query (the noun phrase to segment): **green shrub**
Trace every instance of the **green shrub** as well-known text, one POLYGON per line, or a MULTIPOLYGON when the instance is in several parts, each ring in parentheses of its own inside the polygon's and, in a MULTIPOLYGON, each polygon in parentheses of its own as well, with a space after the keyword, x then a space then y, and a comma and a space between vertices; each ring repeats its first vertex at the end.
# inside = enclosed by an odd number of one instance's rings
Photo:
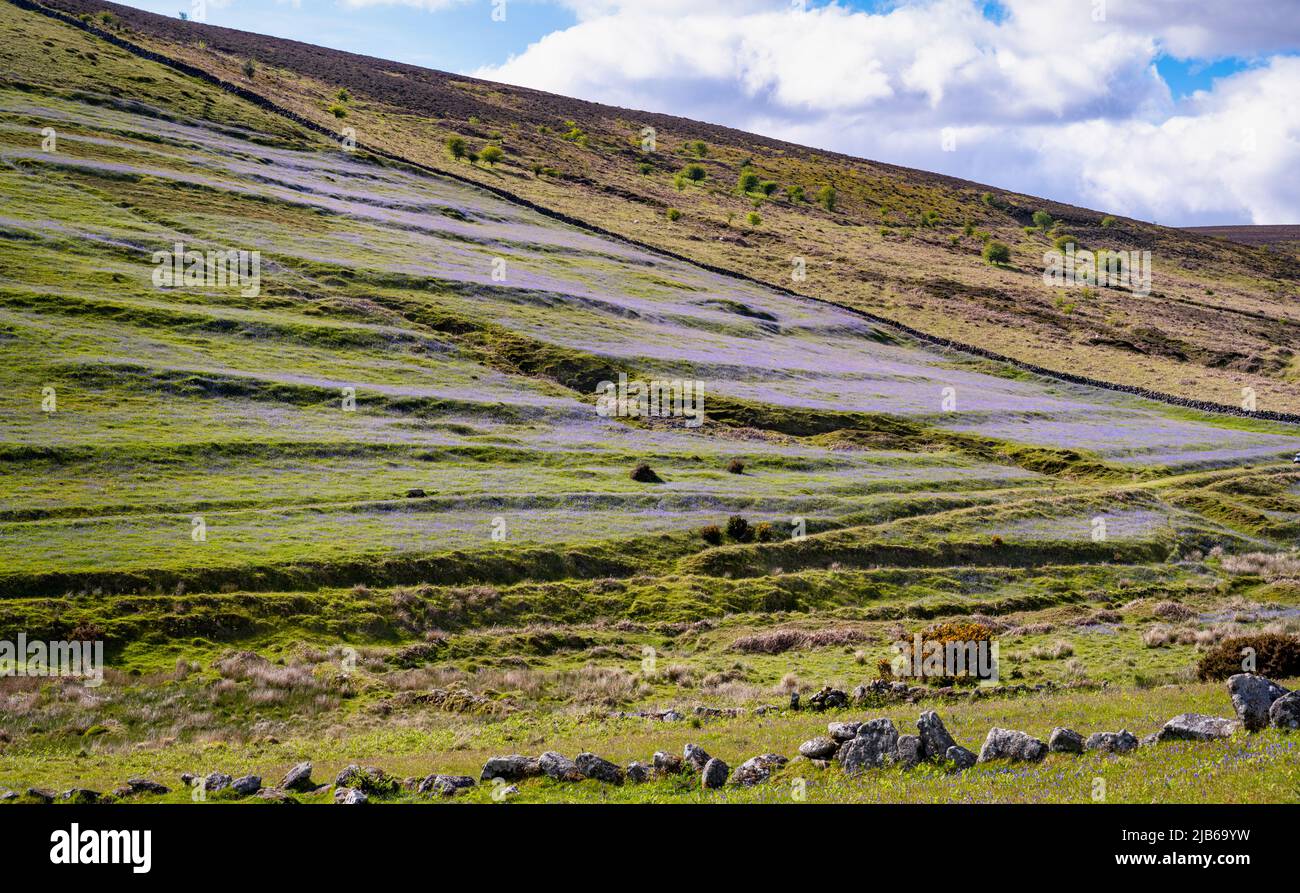
POLYGON ((246 61, 241 65, 241 70, 245 77, 250 79, 253 78, 256 72, 256 68, 254 63, 251 59, 246 61))
POLYGON ((758 174, 751 170, 742 170, 738 180, 738 189, 743 193, 747 193, 755 191, 758 187, 760 183, 760 178, 758 174))
POLYGON ((334 103, 329 106, 328 111, 332 113, 336 118, 341 119, 345 118, 348 113, 347 107, 339 103, 334 103))
POLYGON ((762 216, 755 212, 752 212, 747 215, 746 221, 752 226, 756 227, 762 224, 762 216))
POLYGON ((770 197, 775 194, 780 187, 776 181, 769 181, 760 182, 759 189, 764 195, 770 197))
POLYGON ((803 187, 798 185, 787 187, 787 199, 791 202, 802 202, 806 201, 805 194, 803 187))
POLYGON ((701 528, 699 532, 702 539, 711 546, 717 546, 722 544, 723 540, 723 535, 721 529, 716 525, 708 525, 701 528))
POLYGON ((775 538, 775 533, 771 524, 767 522, 761 522, 754 527, 754 537, 759 542, 772 542, 775 538))
POLYGON ((336 99, 340 102, 346 103, 350 101, 351 95, 347 88, 340 88, 336 93, 336 99))
POLYGON ((705 168, 697 164, 692 164, 685 167, 682 172, 683 176, 689 181, 698 183, 704 180, 707 175, 705 168))
POLYGON ((696 141, 689 141, 682 146, 686 152, 700 158, 705 158, 708 154, 708 147, 706 143, 700 139, 696 141))
POLYGON ((1009 263, 1011 256, 1009 247, 1003 243, 991 240, 985 244, 982 254, 983 258, 986 262, 997 265, 1009 263))
POLYGON ((1050 229, 1054 223, 1053 217, 1048 213, 1042 210, 1038 210, 1033 213, 1032 218, 1034 225, 1044 230, 1050 229))
POLYGON ((1226 639, 1212 648, 1202 657, 1197 666, 1197 677, 1203 681, 1223 680, 1233 675, 1243 672, 1243 650, 1248 648, 1254 651, 1255 673, 1275 679, 1300 676, 1300 638, 1278 633, 1261 633, 1226 639))
POLYGON ((748 522, 743 516, 737 515, 729 516, 726 526, 726 532, 729 537, 736 542, 745 543, 752 541, 754 533, 748 522))
POLYGON ((1101 227, 1109 228, 1113 226, 1117 223, 1117 219, 1113 216, 1107 214, 1100 222, 1101 227))
POLYGON ((448 152, 454 159, 458 160, 465 159, 467 152, 466 140, 459 136, 452 136, 447 138, 446 143, 446 147, 448 152))
POLYGON ((1083 248, 1075 236, 1065 234, 1061 234, 1055 238, 1053 243, 1055 248, 1060 251, 1066 251, 1068 246, 1073 244, 1076 252, 1083 248))
POLYGON ((667 209, 666 215, 668 220, 674 222, 680 219, 683 213, 679 209, 672 207, 667 209))
POLYGON ((827 211, 834 212, 837 198, 836 191, 833 186, 826 184, 817 192, 817 200, 827 211))
POLYGON ((653 165, 647 162, 643 162, 639 164, 638 169, 640 174, 645 175, 652 173, 653 169, 653 165))
POLYGON ((728 462, 727 471, 730 473, 739 475, 744 473, 745 465, 742 459, 734 458, 728 462))
POLYGON ((499 162, 504 158, 504 152, 501 147, 494 145, 487 145, 481 151, 480 156, 483 161, 493 166, 499 162))

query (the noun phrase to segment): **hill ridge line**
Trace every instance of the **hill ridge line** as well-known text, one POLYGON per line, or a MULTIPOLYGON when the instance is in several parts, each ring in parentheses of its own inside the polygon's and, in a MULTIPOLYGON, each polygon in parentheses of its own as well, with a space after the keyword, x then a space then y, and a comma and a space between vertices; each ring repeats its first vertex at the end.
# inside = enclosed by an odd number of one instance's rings
MULTIPOLYGON (((483 183, 456 173, 438 169, 356 140, 355 149, 394 162, 434 177, 447 179, 484 191, 549 218, 623 244, 721 276, 767 288, 783 295, 832 307, 937 347, 1009 365, 1022 371, 1071 384, 1087 386, 1208 413, 1300 425, 1300 414, 1265 410, 1247 410, 1238 406, 1187 398, 1134 386, 1099 380, 1022 361, 976 346, 930 334, 901 322, 827 299, 805 294, 774 283, 651 245, 534 202, 500 186, 483 183)), ((152 61, 208 83, 336 142, 339 134, 247 88, 228 82, 201 68, 147 48, 63 12, 30 0, 7 0, 20 9, 40 14, 80 29, 141 58, 152 61)))

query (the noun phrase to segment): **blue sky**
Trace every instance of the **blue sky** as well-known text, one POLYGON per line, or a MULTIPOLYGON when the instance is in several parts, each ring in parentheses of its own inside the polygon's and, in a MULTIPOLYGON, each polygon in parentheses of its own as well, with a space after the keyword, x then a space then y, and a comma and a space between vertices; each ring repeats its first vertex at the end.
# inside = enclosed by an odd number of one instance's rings
MULTIPOLYGON (((1291 173, 1300 158, 1300 115, 1290 109, 1300 91, 1300 14, 1281 0, 808 0, 803 10, 781 0, 207 0, 206 22, 522 85, 606 103, 700 118, 828 149, 950 174, 1074 203, 1172 224, 1300 222, 1300 189, 1291 173)), ((191 0, 137 0, 128 4, 174 17, 191 0)))

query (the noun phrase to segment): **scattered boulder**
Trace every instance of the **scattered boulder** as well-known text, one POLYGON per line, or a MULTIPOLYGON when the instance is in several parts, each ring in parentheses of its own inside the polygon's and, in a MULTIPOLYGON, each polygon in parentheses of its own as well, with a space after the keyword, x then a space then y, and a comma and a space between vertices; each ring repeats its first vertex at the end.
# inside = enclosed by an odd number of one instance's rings
POLYGON ((88 789, 74 788, 63 792, 59 797, 59 799, 68 803, 79 805, 97 803, 102 799, 102 793, 88 789))
POLYGON ((921 759, 942 760, 949 748, 955 746, 956 742, 949 733, 939 717, 934 711, 925 711, 920 716, 917 724, 920 741, 922 746, 921 759))
POLYGON ((347 805, 357 805, 369 803, 369 799, 365 793, 358 789, 347 787, 337 787, 334 793, 334 800, 336 804, 347 805))
POLYGON ((837 755, 846 772, 855 773, 867 768, 880 767, 897 759, 898 751, 898 732, 890 719, 882 718, 863 723, 858 730, 857 736, 841 747, 837 755))
POLYGON ((297 804, 299 801, 283 790, 278 788, 263 788, 255 795, 260 799, 265 800, 271 803, 282 804, 297 804))
POLYGON ((579 771, 584 777, 611 784, 621 785, 624 779, 621 767, 592 753, 585 752, 578 755, 575 762, 579 771))
POLYGON ((420 780, 416 786, 416 792, 422 794, 435 793, 445 797, 455 796, 460 790, 474 786, 475 780, 468 776, 455 776, 432 774, 420 780))
POLYGON ((1123 729, 1118 732, 1100 732, 1090 735, 1085 743, 1085 748, 1089 751, 1097 751, 1115 754, 1126 753, 1138 748, 1139 744, 1138 739, 1128 731, 1123 729))
POLYGON ((400 781, 377 767, 364 767, 354 764, 350 764, 340 771, 334 782, 336 788, 352 788, 360 791, 369 796, 392 796, 400 792, 400 781))
POLYGON ((660 775, 680 774, 683 770, 683 759, 661 751, 656 751, 652 758, 652 765, 655 772, 660 775))
POLYGON ((219 772, 214 772, 204 777, 202 781, 203 788, 207 793, 216 792, 224 789, 228 787, 232 784, 233 780, 231 776, 227 774, 219 772))
POLYGON ((157 795, 161 795, 169 793, 170 789, 164 785, 145 778, 137 777, 133 777, 128 779, 124 786, 129 791, 129 795, 150 794, 157 795))
POLYGON ((1047 752, 1047 744, 1021 731, 1011 730, 994 727, 989 732, 976 760, 980 763, 1003 759, 1013 761, 1035 762, 1043 759, 1047 752))
POLYGON ((25 790, 24 798, 37 803, 48 804, 52 804, 56 796, 55 792, 44 789, 30 787, 25 790))
POLYGON ((702 772, 711 758, 709 754, 697 745, 688 743, 684 748, 683 757, 682 761, 685 768, 697 773, 702 772))
POLYGON ((858 730, 862 724, 861 722, 831 722, 827 727, 830 735, 836 742, 844 742, 856 737, 858 730))
POLYGON ((776 754, 764 754, 747 760, 737 768, 732 779, 733 783, 742 786, 752 786, 767 780, 773 772, 784 766, 788 761, 784 756, 776 754))
POLYGON ((844 691, 828 687, 824 687, 809 698, 808 703, 809 709, 819 712, 831 709, 839 709, 849 706, 849 697, 844 691))
POLYGON ((702 787, 710 789, 721 788, 726 782, 730 773, 730 768, 725 762, 717 758, 710 758, 705 764, 702 770, 702 787))
POLYGON ((8 789, 2 789, 0 792, 0 802, 7 802, 13 800, 19 799, 20 795, 15 791, 8 789))
POLYGON ((1269 713, 1269 721, 1272 726, 1279 729, 1291 731, 1300 729, 1300 692, 1291 692, 1273 701, 1269 713))
POLYGON ((262 787, 262 779, 258 776, 252 775, 248 775, 237 779, 232 782, 231 787, 235 792, 243 796, 251 796, 257 793, 262 787))
POLYGON ((521 755, 510 755, 489 758, 486 762, 481 774, 480 780, 486 781, 496 778, 501 778, 506 781, 517 781, 522 780, 540 775, 542 771, 538 759, 521 755))
POLYGON ((421 488, 411 488, 406 491, 406 498, 423 498, 426 496, 426 492, 421 488))
POLYGON ((1084 752, 1085 744, 1083 737, 1072 729, 1058 727, 1053 729, 1048 741, 1048 748, 1050 752, 1080 754, 1084 752))
POLYGON ((823 736, 819 736, 804 742, 797 748, 800 754, 810 759, 821 760, 832 758, 839 749, 840 744, 831 738, 823 736))
POLYGON ((625 770, 625 777, 628 782, 637 784, 646 782, 650 780, 652 773, 651 767, 638 761, 632 761, 627 766, 625 770))
POLYGON ((1160 742, 1177 740, 1206 741, 1230 737, 1241 725, 1237 722, 1229 719, 1202 714, 1186 713, 1177 716, 1168 721, 1156 735, 1156 740, 1160 742))
POLYGON ((316 789, 317 785, 312 781, 311 776, 313 767, 311 761, 304 761, 291 768, 281 781, 278 787, 286 791, 310 792, 316 789))
POLYGON ((973 767, 977 761, 977 757, 974 753, 959 745, 954 745, 945 752, 945 759, 952 764, 956 771, 963 771, 973 767))
POLYGON ((1242 673, 1231 676, 1228 680, 1228 689, 1236 712, 1246 730, 1252 732, 1261 730, 1269 724, 1269 713, 1272 703, 1287 693, 1286 689, 1266 678, 1255 674, 1242 673))
POLYGON ((923 758, 924 745, 921 737, 912 735, 900 735, 897 742, 897 763, 904 768, 911 768, 919 764, 923 758))
POLYGON ((542 754, 538 759, 538 764, 542 772, 549 777, 557 781, 580 781, 584 776, 574 761, 556 752, 549 751, 542 754))

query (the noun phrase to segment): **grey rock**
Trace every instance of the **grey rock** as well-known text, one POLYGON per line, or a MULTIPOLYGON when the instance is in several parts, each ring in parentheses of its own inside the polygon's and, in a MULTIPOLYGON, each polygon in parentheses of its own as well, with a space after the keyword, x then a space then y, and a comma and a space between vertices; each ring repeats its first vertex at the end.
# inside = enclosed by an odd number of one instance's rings
POLYGON ((683 771, 683 762, 682 758, 660 751, 656 751, 652 758, 652 765, 655 772, 661 775, 678 774, 683 771))
POLYGON ((954 745, 947 750, 945 754, 945 759, 953 764, 955 771, 963 771, 973 767, 977 761, 977 757, 974 753, 967 749, 958 745, 954 745))
POLYGON ((920 715, 917 725, 922 746, 921 759, 942 760, 948 749, 956 744, 939 717, 934 711, 926 711, 920 715))
POLYGON ((392 796, 400 791, 400 781, 378 767, 364 767, 354 764, 350 764, 340 771, 334 782, 335 788, 353 788, 361 791, 369 796, 392 796))
POLYGON ((180 774, 179 778, 183 786, 188 787, 192 787, 196 780, 196 775, 186 772, 180 774))
POLYGON ((897 742, 897 763, 904 768, 912 768, 919 764, 923 758, 923 742, 919 736, 909 735, 900 735, 897 742))
POLYGON ((898 732, 891 720, 882 718, 863 723, 859 728, 856 737, 841 747, 837 756, 846 772, 855 773, 868 768, 880 767, 897 759, 898 751, 898 732))
POLYGON ((688 743, 684 748, 682 762, 684 767, 689 770, 697 773, 702 772, 704 768, 711 758, 709 754, 697 745, 688 743))
POLYGON ((701 774, 703 787, 711 789, 721 788, 726 782, 730 773, 730 768, 725 762, 717 758, 710 758, 704 766, 701 774))
POLYGON ((833 722, 828 724, 827 728, 830 735, 835 741, 844 742, 856 737, 858 730, 862 724, 861 722, 833 722))
POLYGON ((1269 715, 1270 724, 1276 728, 1289 731, 1300 729, 1300 692, 1291 692, 1280 697, 1273 702, 1270 708, 1269 715))
POLYGON ((25 790, 25 798, 39 803, 48 804, 52 804, 56 796, 55 792, 44 789, 30 787, 25 790))
POLYGON ((137 777, 132 777, 127 780, 125 786, 129 791, 131 795, 146 794, 160 795, 169 793, 170 789, 164 785, 145 778, 137 777))
POLYGON ((1286 689, 1266 678, 1255 674, 1244 673, 1231 676, 1227 682, 1231 699, 1238 717, 1247 731, 1260 731, 1269 724, 1269 713, 1272 703, 1287 693, 1286 689))
POLYGON ((810 759, 829 759, 833 757, 841 745, 831 738, 824 736, 819 736, 804 742, 797 748, 800 754, 810 759))
POLYGON ((1053 729, 1048 741, 1048 747, 1051 752, 1080 754, 1084 752, 1085 743, 1083 737, 1072 729, 1058 727, 1053 729))
POLYGON ((1090 735, 1085 742, 1085 750, 1116 754, 1128 753, 1138 748, 1139 742, 1137 738, 1126 730, 1122 729, 1118 732, 1100 732, 1090 735))
POLYGON ((538 759, 518 754, 488 758, 481 773, 480 779, 485 781, 497 778, 501 778, 506 781, 517 781, 522 780, 540 775, 542 771, 538 759))
POLYGON ((625 770, 625 777, 628 782, 633 783, 643 783, 649 781, 652 775, 652 771, 651 767, 638 761, 632 761, 627 766, 625 770))
POLYGON ((999 759, 1034 762, 1041 760, 1047 754, 1047 744, 1021 731, 1002 729, 994 726, 989 732, 977 758, 978 762, 983 763, 999 759))
POLYGON ((538 764, 542 772, 549 777, 558 781, 580 781, 584 776, 574 761, 556 752, 549 751, 542 754, 538 759, 538 764))
POLYGON ((283 790, 278 788, 263 788, 255 794, 259 799, 278 804, 298 804, 298 800, 283 790))
POLYGON ((311 775, 313 767, 311 761, 305 761, 296 765, 288 771, 277 787, 287 791, 309 792, 315 790, 317 786, 311 779, 311 775))
POLYGON ((416 791, 422 794, 435 793, 445 797, 450 797, 455 795, 461 790, 474 786, 475 780, 468 776, 455 776, 436 774, 432 774, 420 780, 417 784, 416 791))
POLYGON ((234 780, 231 785, 231 789, 244 796, 251 796, 257 793, 262 787, 262 779, 258 776, 252 775, 248 775, 234 780))
POLYGON ((809 698, 808 703, 809 709, 820 712, 831 709, 836 709, 847 707, 849 703, 848 695, 841 690, 828 687, 824 687, 809 698))
POLYGON ((65 791, 58 796, 60 800, 73 804, 89 804, 99 802, 102 798, 102 793, 88 789, 76 788, 65 791))
POLYGON ((611 784, 621 785, 624 779, 621 767, 590 752, 585 752, 578 755, 575 761, 578 769, 584 777, 611 784))
POLYGON ((732 779, 733 783, 742 786, 752 786, 767 780, 773 772, 784 766, 788 761, 784 756, 773 754, 764 754, 750 759, 741 764, 736 770, 732 779))
POLYGON ((1230 737, 1236 731, 1241 728, 1241 724, 1234 720, 1202 714, 1186 713, 1172 718, 1155 734, 1158 742, 1183 740, 1194 741, 1208 741, 1230 737))
POLYGON ((661 719, 666 722, 681 722, 685 717, 677 711, 669 710, 664 713, 661 719))
POLYGON ((347 805, 357 805, 369 803, 369 799, 365 793, 355 788, 343 787, 337 787, 334 793, 334 800, 336 804, 347 805))
POLYGON ((216 792, 224 789, 228 787, 232 784, 233 780, 231 776, 227 774, 219 772, 215 772, 208 775, 203 778, 203 787, 206 792, 216 792))
POLYGON ((0 802, 6 802, 19 799, 20 795, 16 792, 9 789, 0 789, 0 802))

